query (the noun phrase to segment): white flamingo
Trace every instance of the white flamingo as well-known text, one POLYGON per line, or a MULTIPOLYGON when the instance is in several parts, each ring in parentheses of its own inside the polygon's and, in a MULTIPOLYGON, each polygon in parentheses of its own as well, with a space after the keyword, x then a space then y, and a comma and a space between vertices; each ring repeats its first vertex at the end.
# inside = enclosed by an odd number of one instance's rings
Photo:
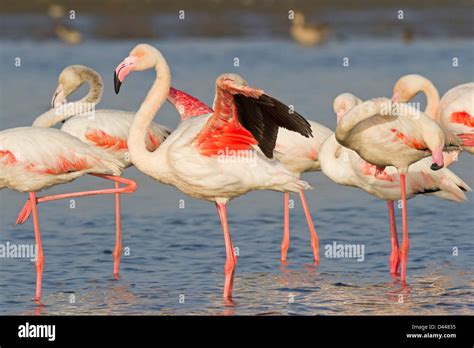
POLYGON ((335 133, 337 141, 342 145, 357 152, 362 159, 376 166, 376 172, 383 172, 386 166, 394 166, 399 174, 402 205, 402 225, 403 235, 400 253, 401 261, 401 281, 406 284, 406 269, 409 246, 406 200, 407 196, 406 183, 406 175, 410 165, 426 157, 431 156, 433 162, 430 168, 434 170, 440 170, 444 165, 443 151, 447 145, 459 149, 460 139, 445 133, 441 127, 427 115, 405 104, 392 104, 388 98, 377 98, 358 104, 340 118, 335 133))
POLYGON ((401 77, 394 85, 393 92, 392 101, 399 102, 407 102, 420 92, 425 94, 427 101, 427 105, 424 113, 429 116, 440 124, 447 132, 451 132, 458 135, 463 141, 463 149, 474 154, 474 82, 462 84, 452 88, 444 94, 440 100, 438 91, 432 82, 427 78, 417 74, 409 74, 401 77))
POLYGON ((298 192, 309 187, 307 183, 298 179, 282 166, 278 161, 267 158, 272 157, 279 127, 285 127, 308 136, 312 135, 310 125, 297 113, 291 114, 288 108, 259 89, 249 87, 240 76, 233 74, 226 74, 219 76, 216 82, 216 94, 213 114, 197 117, 193 117, 181 122, 178 127, 155 152, 149 152, 145 145, 145 131, 168 95, 170 84, 170 72, 166 61, 158 50, 146 44, 140 44, 133 49, 125 60, 116 67, 115 88, 117 94, 125 77, 132 71, 140 71, 154 68, 156 72, 156 79, 136 115, 129 136, 128 145, 132 162, 142 172, 159 181, 176 187, 193 198, 215 202, 223 229, 226 251, 225 277, 223 297, 228 300, 232 297, 233 279, 237 258, 234 252, 227 221, 226 205, 232 199, 255 189, 298 192))
MULTIPOLYGON (((319 156, 322 172, 338 184, 361 188, 373 196, 386 201, 389 213, 389 219, 392 250, 390 258, 390 269, 392 274, 398 274, 399 258, 399 247, 393 201, 401 199, 400 186, 400 176, 395 167, 390 166, 379 172, 375 166, 365 161, 354 151, 343 146, 338 143, 334 133, 323 144, 319 156)), ((407 174, 406 197, 410 199, 420 194, 428 194, 456 202, 464 202, 466 198, 464 192, 471 190, 469 186, 446 167, 436 171, 431 170, 430 166, 431 162, 429 158, 425 158, 409 166, 410 170, 407 174)), ((333 106, 338 119, 342 118, 345 113, 361 101, 352 94, 344 93, 335 98, 333 106)), ((454 151, 443 154, 445 166, 449 165, 457 158, 458 152, 454 151)))
POLYGON ((40 302, 44 259, 37 207, 38 203, 61 199, 88 195, 109 194, 132 192, 137 188, 134 182, 118 177, 123 169, 122 163, 104 151, 87 144, 64 132, 54 129, 44 129, 33 127, 21 127, 0 131, 0 189, 7 188, 21 192, 29 192, 29 198, 28 203, 32 212, 37 249, 36 274, 37 274, 35 300, 40 302), (128 185, 124 187, 118 186, 114 189, 97 190, 40 197, 37 197, 36 192, 55 185, 69 182, 87 173, 128 185))

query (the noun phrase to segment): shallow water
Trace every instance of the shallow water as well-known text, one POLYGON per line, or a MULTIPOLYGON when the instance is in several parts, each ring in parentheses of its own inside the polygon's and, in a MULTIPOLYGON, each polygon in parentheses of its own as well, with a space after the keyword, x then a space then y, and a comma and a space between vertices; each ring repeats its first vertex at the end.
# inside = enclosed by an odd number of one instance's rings
MULTIPOLYGON (((139 192, 123 197, 123 240, 131 255, 122 257, 121 280, 112 279, 112 250, 114 242, 114 197, 96 197, 77 200, 75 209, 70 209, 68 200, 39 206, 46 261, 43 284, 43 306, 38 307, 31 300, 34 293, 35 267, 29 259, 0 258, 0 312, 4 314, 256 314, 260 315, 283 314, 473 314, 473 203, 456 204, 431 197, 418 197, 408 202, 411 246, 408 267, 408 286, 404 287, 390 276, 388 266, 390 243, 385 203, 355 189, 338 186, 319 173, 306 173, 305 178, 314 188, 307 196, 321 241, 321 263, 317 268, 313 264, 306 222, 297 196, 292 197, 296 206, 291 211, 291 242, 288 265, 280 264, 279 253, 282 233, 283 195, 275 192, 254 192, 230 202, 228 215, 232 236, 240 255, 235 277, 234 303, 224 303, 221 298, 225 252, 218 217, 212 204, 190 199, 173 188, 156 183, 130 168, 125 175, 139 182, 139 192), (326 258, 323 249, 334 242, 365 246, 365 260, 326 258), (179 208, 180 200, 184 200, 185 209, 179 208), (458 248, 458 256, 453 256, 453 248, 458 248)), ((341 92, 353 92, 363 99, 390 95, 392 85, 401 74, 416 72, 430 77, 442 93, 453 86, 474 79, 472 40, 422 40, 406 46, 395 40, 368 40, 332 42, 316 49, 302 49, 288 41, 247 41, 241 40, 159 41, 149 42, 160 48, 171 66, 174 85, 211 103, 215 78, 222 72, 235 72, 295 108, 308 118, 334 128, 335 118, 332 112, 332 99, 341 92), (350 59, 350 67, 342 67, 343 56, 350 59), (452 57, 459 57, 459 67, 452 67, 452 57), (240 67, 234 67, 234 57, 239 57, 240 67)), ((30 125, 35 116, 47 109, 61 69, 69 64, 84 64, 94 68, 104 76, 106 89, 101 107, 136 110, 154 77, 152 72, 132 74, 122 88, 120 96, 113 95, 112 70, 137 42, 90 41, 73 47, 54 42, 4 41, 0 42, 1 105, 0 129, 30 125), (14 67, 15 57, 21 57, 21 67, 14 67)), ((23 194, 3 189, 0 193, 0 244, 33 244, 34 238, 31 220, 22 226, 14 226, 16 215, 27 196, 23 194)), ((64 192, 111 185, 96 178, 82 178, 73 183, 51 189, 47 193, 64 192)), ((451 168, 470 185, 474 185, 473 158, 465 154, 451 168)), ((155 119, 171 128, 177 125, 177 116, 167 105, 155 119)))

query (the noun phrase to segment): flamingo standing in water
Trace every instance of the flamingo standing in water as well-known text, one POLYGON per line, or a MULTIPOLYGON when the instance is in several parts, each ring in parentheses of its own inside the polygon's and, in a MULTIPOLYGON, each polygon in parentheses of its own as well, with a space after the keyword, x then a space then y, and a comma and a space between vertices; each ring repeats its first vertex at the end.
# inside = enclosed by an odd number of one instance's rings
MULTIPOLYGON (((327 137, 333 133, 329 128, 315 122, 307 120, 311 127, 313 137, 307 137, 295 132, 283 128, 279 129, 275 147, 274 156, 279 161, 295 176, 299 178, 303 172, 320 171, 320 166, 318 156, 322 144, 327 137)), ((182 114, 180 119, 185 120, 190 117, 200 116, 214 111, 195 98, 189 95, 183 96, 183 92, 172 88, 171 87, 168 99, 182 114)), ((307 221, 311 240, 311 245, 315 262, 319 263, 319 240, 303 190, 301 190, 299 194, 307 221)), ((286 262, 290 239, 289 200, 289 192, 284 192, 284 233, 281 248, 281 260, 286 262)))
POLYGON ((440 170, 444 165, 443 149, 451 145, 458 149, 461 142, 458 138, 445 133, 439 125, 425 114, 405 104, 392 104, 388 98, 379 98, 366 101, 355 106, 340 118, 336 130, 336 140, 342 145, 355 151, 364 160, 376 166, 376 173, 383 172, 386 166, 394 166, 399 174, 402 205, 402 227, 403 233, 400 253, 401 261, 401 282, 406 283, 406 269, 409 246, 406 198, 407 200, 406 175, 410 165, 428 156, 432 157, 431 170, 440 170))
MULTIPOLYGON (((135 113, 119 110, 95 110, 95 105, 100 102, 103 91, 103 82, 99 74, 91 68, 80 65, 72 65, 63 69, 58 79, 58 84, 51 101, 52 109, 36 118, 32 125, 36 127, 48 128, 53 127, 60 122, 66 122, 62 125, 61 130, 78 138, 84 142, 104 150, 115 157, 126 168, 132 165, 128 155, 127 140, 129 131, 134 119, 135 113), (85 97, 75 102, 65 104, 68 96, 78 89, 84 83, 89 84, 89 91, 85 97)), ((207 113, 211 110, 195 98, 171 87, 168 100, 176 107, 183 120, 198 113, 207 113)), ((121 211, 120 192, 116 192, 116 241, 113 253, 115 278, 119 276, 120 261, 122 250, 121 225, 121 211)), ((148 128, 146 139, 146 144, 149 151, 155 150, 171 132, 165 127, 152 122, 148 128)), ((27 220, 32 208, 29 200, 18 217, 17 224, 23 223, 27 220)), ((116 182, 117 189, 120 183, 116 182)))
POLYGON ((44 265, 44 257, 41 239, 37 203, 73 197, 77 197, 89 195, 127 193, 135 191, 136 185, 133 181, 118 177, 123 169, 122 163, 109 154, 102 150, 89 145, 66 133, 55 129, 45 129, 33 127, 22 127, 0 131, 0 189, 9 188, 17 191, 29 193, 29 205, 32 212, 37 250, 36 270, 37 274, 35 300, 39 302, 41 297, 42 276, 44 265), (54 185, 69 182, 85 174, 91 174, 127 186, 123 187, 118 186, 114 189, 109 189, 78 192, 41 197, 37 197, 36 192, 54 185))
MULTIPOLYGON (((387 202, 388 209, 392 250, 390 258, 390 270, 393 275, 397 274, 400 261, 399 254, 399 247, 393 201, 401 199, 400 188, 400 175, 394 167, 387 167, 379 172, 375 166, 365 161, 354 151, 344 147, 338 143, 334 133, 323 144, 319 156, 322 172, 338 184, 360 188, 372 195, 387 202)), ((410 199, 420 194, 429 194, 441 198, 457 202, 464 202, 466 198, 464 192, 471 191, 470 187, 455 174, 445 167, 435 172, 430 167, 431 162, 429 158, 424 158, 412 165, 407 175, 406 198, 410 199)), ((335 98, 333 106, 338 120, 350 109, 362 101, 350 93, 344 93, 335 98)), ((446 167, 453 162, 457 156, 458 151, 444 153, 444 163, 446 167)))
POLYGON ((217 78, 214 111, 208 115, 193 117, 181 122, 176 130, 153 152, 148 151, 145 145, 145 134, 148 126, 161 106, 168 96, 171 76, 168 65, 160 52, 152 46, 141 44, 133 49, 125 60, 117 66, 115 76, 115 90, 118 94, 122 82, 131 71, 140 71, 154 68, 156 72, 156 79, 136 115, 127 141, 132 162, 142 172, 159 181, 176 187, 193 198, 207 200, 215 203, 221 222, 224 235, 226 254, 224 290, 223 295, 224 299, 231 299, 234 275, 237 259, 235 254, 227 222, 227 203, 232 199, 255 189, 298 192, 309 187, 307 183, 298 179, 287 170, 277 160, 271 160, 279 128, 284 127, 311 137, 311 128, 308 122, 296 112, 292 114, 284 104, 265 94, 263 90, 250 87, 240 76, 233 74, 223 74, 217 78))
POLYGON ((462 148, 474 155, 474 82, 462 84, 452 88, 440 99, 438 91, 432 82, 428 79, 420 75, 414 74, 408 74, 400 78, 394 86, 393 91, 392 101, 397 102, 407 102, 420 92, 422 92, 426 95, 427 105, 424 113, 440 124, 444 130, 458 135, 463 141, 462 148))
MULTIPOLYGON (((321 169, 318 157, 322 144, 333 132, 328 128, 322 125, 312 121, 308 121, 311 127, 313 137, 306 137, 296 132, 285 129, 279 130, 275 148, 275 158, 282 163, 284 167, 290 171, 295 176, 299 178, 303 172, 307 172, 320 171, 321 169)), ((306 218, 310 234, 314 261, 319 264, 319 240, 303 190, 299 192, 301 202, 306 218)), ((289 204, 289 192, 284 192, 284 232, 281 247, 281 260, 286 262, 290 239, 289 204)))

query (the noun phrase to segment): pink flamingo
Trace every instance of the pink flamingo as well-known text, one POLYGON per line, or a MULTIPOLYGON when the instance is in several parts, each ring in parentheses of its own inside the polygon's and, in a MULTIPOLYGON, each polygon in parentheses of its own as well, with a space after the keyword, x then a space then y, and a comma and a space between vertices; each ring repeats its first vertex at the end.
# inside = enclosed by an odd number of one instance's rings
MULTIPOLYGON (((322 172, 338 184, 361 188, 370 194, 387 202, 388 209, 392 250, 390 258, 390 270, 393 275, 398 274, 399 260, 399 247, 393 201, 401 199, 400 188, 400 175, 394 167, 387 167, 379 172, 375 166, 365 161, 354 151, 343 146, 338 143, 334 133, 323 143, 319 156, 322 172)), ((441 198, 457 202, 464 202, 466 198, 464 192, 471 191, 470 187, 455 174, 447 168, 443 168, 437 171, 431 171, 430 166, 431 162, 429 158, 424 158, 410 166, 410 170, 407 174, 406 198, 410 199, 420 194, 429 194, 441 198)), ((344 93, 335 98, 333 106, 338 120, 350 109, 362 101, 350 93, 344 93)), ((444 153, 444 163, 446 167, 453 162, 457 156, 458 151, 444 153)))
MULTIPOLYGON (((295 176, 299 178, 303 172, 320 171, 320 166, 318 156, 321 146, 324 141, 332 132, 329 128, 315 122, 308 120, 312 131, 313 137, 306 137, 296 132, 291 131, 284 128, 279 129, 275 147, 274 155, 277 160, 295 176)), ((181 97, 183 101, 174 106, 179 110, 185 111, 181 118, 185 120, 190 117, 206 114, 214 111, 192 96, 180 97, 183 92, 171 89, 167 100, 175 103, 177 98, 181 97), (184 105, 180 105, 185 101, 190 101, 184 105)), ((302 189, 299 193, 309 230, 311 239, 311 245, 315 262, 319 264, 319 240, 303 190, 302 189)), ((284 192, 284 233, 281 248, 281 260, 286 262, 288 249, 290 244, 289 200, 289 192, 284 192)))
MULTIPOLYGON (((101 76, 94 70, 88 67, 80 65, 72 65, 63 69, 58 79, 58 84, 51 101, 52 109, 36 118, 32 125, 36 127, 48 128, 53 127, 60 122, 64 122, 61 130, 76 137, 86 143, 104 150, 115 157, 126 169, 132 165, 128 153, 127 142, 128 134, 134 118, 135 113, 119 110, 95 110, 95 105, 100 102, 103 91, 103 84, 101 76), (89 84, 89 90, 86 96, 78 101, 66 104, 68 97, 85 83, 89 84)), ((170 87, 170 95, 169 100, 177 109, 183 119, 192 116, 198 112, 204 113, 210 109, 196 99, 179 90, 170 87)), ((120 191, 115 194, 116 218, 116 241, 113 253, 114 265, 114 276, 118 279, 122 248, 121 225, 121 210, 120 191)), ((163 142, 170 132, 166 127, 152 122, 148 128, 146 139, 147 150, 153 151, 163 142)), ((22 224, 27 220, 31 212, 31 204, 28 200, 18 217, 17 224, 22 224)), ((116 182, 116 189, 121 183, 116 182)))
POLYGON ((423 113, 405 104, 392 104, 388 98, 379 98, 366 101, 355 106, 339 119, 336 130, 336 140, 342 145, 355 151, 364 160, 376 166, 376 173, 381 173, 388 166, 394 166, 399 174, 402 205, 402 243, 400 252, 401 262, 401 282, 406 283, 406 269, 409 246, 406 198, 407 200, 406 175, 410 165, 426 157, 431 156, 433 162, 430 168, 434 170, 440 170, 444 165, 443 149, 451 145, 459 149, 460 139, 446 134, 436 122, 423 113))
POLYGON ((424 113, 440 124, 444 130, 458 135, 463 141, 463 149, 474 154, 474 83, 472 82, 459 85, 451 89, 440 99, 438 91, 432 82, 428 79, 420 75, 414 74, 410 74, 401 77, 394 86, 393 91, 392 101, 399 102, 407 102, 420 92, 425 93, 427 100, 427 105, 424 113))
POLYGON ((156 79, 136 115, 129 134, 128 145, 132 162, 142 172, 159 181, 176 187, 193 198, 215 202, 222 226, 226 251, 225 276, 223 298, 229 300, 232 296, 234 273, 237 261, 227 222, 227 203, 232 199, 255 189, 298 192, 309 187, 307 183, 298 179, 282 166, 278 161, 270 159, 273 155, 278 129, 284 127, 311 137, 311 129, 306 120, 296 113, 291 114, 288 108, 280 102, 265 94, 263 90, 250 87, 240 76, 233 74, 225 74, 218 77, 216 83, 216 94, 213 113, 202 116, 189 118, 181 122, 176 130, 153 152, 148 151, 144 142, 145 131, 168 95, 171 77, 168 65, 159 51, 153 47, 145 44, 140 44, 133 49, 125 60, 117 66, 115 77, 115 90, 118 94, 122 82, 131 71, 140 71, 154 68, 156 72, 156 79))
POLYGON ((64 132, 54 129, 44 129, 33 127, 23 127, 5 130, 0 132, 0 189, 9 188, 17 191, 29 193, 29 210, 32 211, 36 243, 38 252, 36 264, 36 271, 37 275, 35 300, 40 302, 41 294, 42 275, 44 266, 44 257, 41 239, 37 204, 44 202, 73 197, 104 194, 130 193, 136 190, 136 185, 133 181, 118 177, 123 169, 122 164, 106 152, 84 143, 78 139, 64 132), (115 189, 109 189, 78 192, 40 197, 36 197, 36 192, 54 185, 69 182, 85 174, 90 174, 113 181, 117 184, 115 189), (119 184, 126 184, 121 188, 119 184))

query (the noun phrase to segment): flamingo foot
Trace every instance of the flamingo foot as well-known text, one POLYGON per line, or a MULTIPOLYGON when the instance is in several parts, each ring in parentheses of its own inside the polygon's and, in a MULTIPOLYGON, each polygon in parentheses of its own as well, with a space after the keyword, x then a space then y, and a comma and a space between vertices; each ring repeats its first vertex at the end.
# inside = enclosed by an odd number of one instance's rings
POLYGON ((42 276, 44 268, 44 257, 41 253, 36 261, 36 273, 37 277, 36 282, 36 288, 35 299, 34 297, 35 302, 40 303, 42 286, 42 276))
POLYGON ((317 241, 312 240, 311 243, 311 247, 313 251, 314 261, 314 263, 316 266, 320 264, 319 249, 319 242, 317 241))
POLYGON ((289 228, 290 230, 289 211, 289 193, 285 192, 284 195, 284 232, 282 241, 281 246, 281 261, 286 263, 287 259, 287 255, 290 244, 290 233, 289 228))
POLYGON ((18 215, 16 222, 16 225, 23 224, 27 221, 32 211, 32 207, 30 199, 25 202, 25 204, 22 209, 18 215))
POLYGON ((319 253, 319 238, 316 231, 311 215, 310 210, 305 197, 304 192, 305 191, 300 191, 300 197, 308 226, 311 240, 310 244, 313 252, 314 261, 315 265, 319 265, 320 260, 319 253))
POLYGON ((282 242, 281 247, 281 262, 284 263, 287 261, 287 255, 289 247, 289 240, 284 239, 282 242))
POLYGON ((408 256, 409 243, 403 243, 400 251, 401 267, 401 279, 402 283, 406 284, 406 270, 407 266, 408 256))
POLYGON ((117 281, 118 280, 120 276, 119 277, 120 259, 121 261, 122 246, 120 245, 118 245, 114 250, 112 254, 113 254, 114 266, 114 277, 117 281))
POLYGON ((232 299, 233 287, 234 277, 237 260, 236 256, 226 262, 224 269, 225 277, 224 287, 223 298, 226 300, 230 300, 232 299))

